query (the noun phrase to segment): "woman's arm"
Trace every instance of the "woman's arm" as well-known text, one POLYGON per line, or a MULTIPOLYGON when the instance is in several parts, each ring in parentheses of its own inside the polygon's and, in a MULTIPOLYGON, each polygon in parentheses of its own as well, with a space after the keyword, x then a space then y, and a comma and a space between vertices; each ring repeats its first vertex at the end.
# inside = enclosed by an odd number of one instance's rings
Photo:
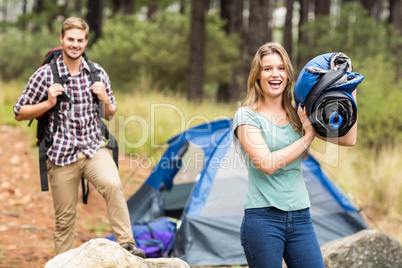
POLYGON ((243 148, 249 157, 258 168, 266 174, 271 175, 278 170, 289 164, 305 152, 315 137, 315 132, 309 123, 304 111, 300 109, 298 111, 302 121, 307 123, 303 126, 305 130, 305 135, 290 145, 278 151, 271 152, 268 146, 262 136, 260 128, 250 125, 241 125, 235 130, 243 148))

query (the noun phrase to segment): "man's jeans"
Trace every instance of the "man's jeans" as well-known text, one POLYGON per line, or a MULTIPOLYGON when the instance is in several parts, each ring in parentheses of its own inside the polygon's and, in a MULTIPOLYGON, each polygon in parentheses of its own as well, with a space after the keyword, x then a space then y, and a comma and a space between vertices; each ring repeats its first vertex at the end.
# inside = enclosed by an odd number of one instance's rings
POLYGON ((310 268, 318 268, 325 267, 320 249, 310 217, 310 213, 309 209, 288 212, 279 210, 272 207, 264 208, 246 209, 241 228, 241 242, 250 268, 282 268, 282 257, 289 268, 301 267, 310 268))

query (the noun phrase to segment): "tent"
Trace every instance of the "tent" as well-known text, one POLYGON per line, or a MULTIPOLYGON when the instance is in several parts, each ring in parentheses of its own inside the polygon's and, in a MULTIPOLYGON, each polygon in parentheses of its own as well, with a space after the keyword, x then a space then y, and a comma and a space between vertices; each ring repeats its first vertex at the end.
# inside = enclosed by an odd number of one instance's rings
MULTIPOLYGON (((231 131, 232 119, 224 119, 196 126, 181 133, 168 141, 166 150, 148 178, 137 192, 127 201, 132 222, 147 222, 162 216, 172 217, 178 220, 174 243, 171 255, 182 259, 192 266, 246 265, 246 260, 240 242, 240 227, 244 211, 243 202, 248 186, 248 180, 246 167, 234 142, 231 131)), ((320 245, 332 240, 352 234, 368 227, 356 208, 322 171, 319 164, 311 155, 302 162, 304 178, 310 195, 312 205, 311 210, 312 219, 320 245)))

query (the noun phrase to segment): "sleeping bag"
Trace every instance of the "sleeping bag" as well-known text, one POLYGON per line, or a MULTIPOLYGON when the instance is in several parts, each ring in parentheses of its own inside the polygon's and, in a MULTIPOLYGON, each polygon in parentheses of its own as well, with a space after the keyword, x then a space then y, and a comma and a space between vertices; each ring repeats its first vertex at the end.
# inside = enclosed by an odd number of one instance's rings
POLYGON ((357 119, 357 106, 352 94, 360 82, 364 79, 362 75, 358 73, 352 73, 353 69, 351 61, 348 56, 341 52, 334 52, 321 55, 314 58, 306 64, 299 75, 294 88, 294 96, 297 108, 300 105, 306 108, 306 113, 311 123, 318 134, 324 137, 340 137, 345 135, 355 123, 357 119))

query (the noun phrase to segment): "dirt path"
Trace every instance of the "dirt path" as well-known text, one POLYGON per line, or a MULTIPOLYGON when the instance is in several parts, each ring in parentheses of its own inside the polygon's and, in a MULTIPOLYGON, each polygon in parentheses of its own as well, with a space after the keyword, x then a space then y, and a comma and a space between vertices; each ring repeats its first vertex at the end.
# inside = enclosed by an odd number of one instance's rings
MULTIPOLYGON (((34 267, 43 267, 49 259, 54 257, 53 233, 54 229, 54 216, 52 200, 50 192, 40 192, 39 169, 37 158, 37 149, 33 147, 32 137, 23 132, 23 128, 18 128, 0 125, 0 161, 1 165, 0 174, 0 268, 34 267)), ((104 202, 102 197, 97 193, 95 189, 91 189, 88 205, 83 205, 81 201, 78 206, 78 212, 76 226, 76 242, 77 246, 93 238, 105 236, 110 233, 104 202)), ((129 166, 129 162, 126 156, 126 160, 119 162, 119 168, 127 199, 138 188, 149 174, 150 170, 134 170, 129 166)))

